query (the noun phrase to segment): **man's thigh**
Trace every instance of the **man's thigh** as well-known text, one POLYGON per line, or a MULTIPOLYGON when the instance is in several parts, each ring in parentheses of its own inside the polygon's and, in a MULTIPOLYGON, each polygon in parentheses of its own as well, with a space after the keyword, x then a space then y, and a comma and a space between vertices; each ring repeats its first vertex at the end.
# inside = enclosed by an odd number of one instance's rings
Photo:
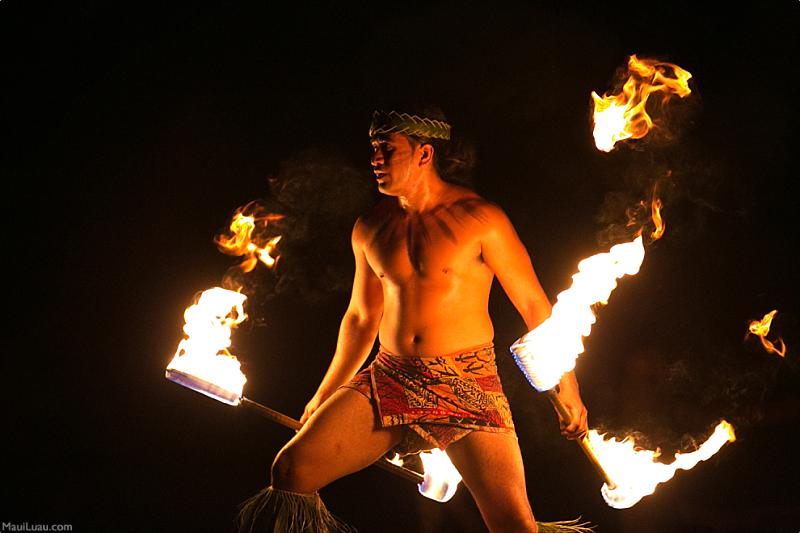
POLYGON ((472 494, 487 524, 493 530, 502 530, 502 527, 493 528, 493 524, 508 523, 508 519, 519 525, 529 526, 534 521, 527 495, 523 463, 515 433, 501 433, 474 431, 447 448, 447 453, 462 476, 465 484, 472 494))
POLYGON ((279 454, 276 464, 282 460, 291 464, 292 476, 298 478, 293 481, 298 492, 308 492, 316 490, 339 478, 364 468, 377 460, 400 441, 402 429, 398 427, 384 428, 379 426, 372 403, 363 395, 351 389, 343 388, 336 392, 319 408, 279 454))

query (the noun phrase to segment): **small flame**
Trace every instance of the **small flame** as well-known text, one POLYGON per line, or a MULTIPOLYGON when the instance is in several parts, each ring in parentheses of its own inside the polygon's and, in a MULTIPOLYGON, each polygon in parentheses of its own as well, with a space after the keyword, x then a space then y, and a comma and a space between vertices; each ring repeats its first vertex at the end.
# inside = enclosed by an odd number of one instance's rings
POLYGON ((761 321, 754 321, 749 324, 749 332, 759 337, 762 344, 768 353, 774 353, 785 358, 786 348, 784 341, 780 338, 777 339, 778 346, 766 338, 769 333, 772 321, 778 310, 773 310, 765 315, 761 321))
POLYGON ((231 330, 247 318, 243 308, 246 295, 218 287, 214 287, 203 292, 195 304, 186 309, 184 331, 187 337, 180 342, 174 357, 167 367, 167 373, 173 370, 201 380, 206 383, 200 387, 192 386, 195 390, 234 405, 238 405, 246 379, 240 368, 240 363, 228 350, 231 344, 231 330), (205 384, 210 384, 214 391, 204 390, 205 384))
POLYGON ((645 107, 650 94, 662 93, 662 101, 666 102, 674 94, 682 98, 692 93, 687 84, 692 74, 676 65, 649 59, 639 59, 634 55, 630 55, 628 62, 628 78, 624 85, 620 94, 599 96, 594 92, 590 93, 595 104, 593 117, 594 125, 593 134, 596 146, 600 151, 610 152, 616 143, 629 138, 638 139, 644 137, 654 126, 653 120, 647 113, 645 107))
POLYGON ((591 445, 603 467, 616 486, 612 489, 605 483, 601 492, 609 506, 619 509, 630 508, 644 497, 653 493, 657 485, 671 479, 678 469, 689 470, 700 462, 708 459, 718 452, 725 443, 735 441, 734 427, 723 419, 716 427, 712 435, 694 452, 686 453, 676 453, 674 461, 668 465, 656 461, 660 454, 659 450, 655 451, 636 449, 635 442, 629 437, 623 440, 607 439, 595 430, 590 430, 587 435, 591 445))
MULTIPOLYGON (((435 501, 443 503, 449 501, 455 493, 462 478, 458 471, 452 463, 446 453, 440 449, 435 448, 429 451, 422 452, 418 455, 423 464, 424 476, 423 482, 418 485, 419 492, 424 496, 435 501)), ((403 466, 404 462, 398 453, 388 461, 398 466, 403 466)))
POLYGON ((651 203, 651 217, 655 226, 654 230, 651 234, 651 238, 654 240, 660 239, 665 233, 665 224, 661 215, 661 210, 663 206, 661 200, 655 197, 651 203))
POLYGON ((591 307, 597 303, 606 304, 611 293, 617 286, 617 280, 625 275, 637 274, 644 258, 645 251, 641 235, 630 242, 613 246, 609 252, 597 254, 581 261, 570 288, 560 293, 548 319, 517 341, 511 348, 514 358, 531 384, 541 392, 551 389, 558 384, 563 374, 574 369, 576 358, 585 350, 581 337, 588 336, 597 318, 591 307))
POLYGON ((255 267, 260 259, 269 268, 274 266, 278 258, 271 256, 282 236, 275 236, 268 238, 260 236, 262 231, 256 232, 257 226, 262 225, 265 229, 270 222, 282 219, 282 215, 270 214, 258 217, 244 214, 246 206, 236 213, 229 227, 232 236, 220 235, 215 240, 220 250, 227 254, 245 257, 239 266, 245 272, 251 272, 255 267))

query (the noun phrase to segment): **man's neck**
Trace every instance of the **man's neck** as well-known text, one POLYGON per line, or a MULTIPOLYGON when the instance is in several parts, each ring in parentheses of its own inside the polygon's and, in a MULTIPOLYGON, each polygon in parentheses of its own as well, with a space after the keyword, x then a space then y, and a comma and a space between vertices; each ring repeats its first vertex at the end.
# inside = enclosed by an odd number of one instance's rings
POLYGON ((412 191, 405 195, 398 196, 398 201, 401 208, 408 213, 413 214, 418 214, 429 211, 442 203, 448 190, 448 184, 441 179, 437 174, 432 174, 420 180, 418 186, 412 191))

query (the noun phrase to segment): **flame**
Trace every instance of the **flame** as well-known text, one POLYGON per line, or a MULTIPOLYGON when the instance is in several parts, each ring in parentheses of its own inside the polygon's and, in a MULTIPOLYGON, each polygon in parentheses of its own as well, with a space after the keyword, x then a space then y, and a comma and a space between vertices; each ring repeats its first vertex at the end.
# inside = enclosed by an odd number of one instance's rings
POLYGON ((554 388, 559 382, 563 374, 574 369, 576 358, 585 350, 581 337, 588 337, 597 317, 591 307, 597 303, 606 304, 612 291, 616 288, 618 279, 625 275, 637 274, 644 258, 645 250, 640 234, 633 241, 613 246, 609 252, 597 254, 581 261, 570 288, 560 293, 548 319, 517 341, 511 348, 514 358, 529 381, 537 390, 544 391, 554 388))
POLYGON ((244 214, 245 206, 234 215, 229 227, 232 236, 220 235, 215 240, 220 250, 230 255, 245 256, 239 266, 245 272, 251 272, 255 267, 260 259, 269 268, 274 266, 278 258, 271 256, 282 236, 266 238, 260 236, 261 231, 254 233, 260 223, 265 229, 270 222, 281 219, 283 215, 271 214, 258 217, 244 214))
POLYGON ((613 489, 605 483, 601 492, 609 506, 619 509, 630 508, 645 496, 652 494, 658 484, 665 482, 672 478, 678 469, 687 470, 708 459, 718 452, 725 443, 735 441, 734 427, 724 420, 718 424, 710 437, 695 452, 685 453, 676 453, 674 461, 668 465, 656 461, 660 454, 659 450, 653 451, 636 448, 635 442, 629 437, 621 441, 612 438, 607 439, 595 430, 589 430, 587 437, 604 468, 616 485, 613 489))
POLYGON ((651 217, 654 223, 655 227, 654 231, 651 233, 651 237, 654 241, 659 239, 665 234, 665 224, 661 215, 662 203, 660 199, 656 197, 651 201, 651 217))
POLYGON ((639 59, 634 55, 630 55, 628 62, 629 77, 622 87, 622 92, 616 95, 605 95, 601 97, 594 92, 590 93, 595 104, 593 117, 594 125, 593 134, 596 146, 600 151, 610 152, 616 143, 629 138, 638 139, 644 137, 654 126, 653 120, 646 112, 646 104, 650 95, 656 93, 662 93, 662 102, 669 100, 674 93, 682 98, 692 93, 687 84, 692 75, 687 71, 671 63, 660 62, 652 59, 639 59))
POLYGON ((193 387, 199 391, 237 406, 246 380, 240 369, 240 363, 228 350, 231 344, 231 330, 247 318, 243 306, 247 297, 243 294, 218 287, 214 287, 203 292, 196 303, 186 309, 184 314, 185 322, 183 330, 187 337, 180 342, 174 357, 167 367, 167 372, 174 370, 197 378, 222 390, 210 395, 208 391, 193 387))
POLYGON ((418 485, 419 491, 422 495, 440 502, 446 502, 450 500, 455 493, 459 483, 463 479, 445 452, 439 449, 433 449, 428 452, 424 452, 420 454, 424 469, 424 481, 418 485))
MULTIPOLYGON (((645 249, 641 235, 643 227, 637 231, 637 236, 633 241, 613 246, 608 253, 597 254, 581 261, 570 288, 560 293, 548 319, 513 344, 511 350, 517 363, 530 383, 541 392, 551 389, 557 385, 563 375, 574 368, 576 359, 585 349, 581 338, 588 336, 597 317, 591 308, 597 304, 605 305, 617 284, 617 280, 623 276, 637 274, 644 259, 645 249)), ((652 240, 660 239, 665 234, 665 224, 661 215, 662 203, 654 188, 650 207, 652 220, 655 228, 651 235, 652 240)), ((644 201, 639 205, 646 205, 644 201)))
POLYGON ((776 339, 779 346, 777 346, 766 338, 769 333, 773 317, 777 314, 777 310, 773 310, 765 315, 761 321, 752 321, 749 325, 749 332, 759 337, 762 344, 768 353, 774 353, 785 358, 786 348, 784 341, 780 338, 776 339))
MULTIPOLYGON (((421 452, 419 456, 423 464, 424 481, 417 486, 420 494, 441 503, 449 501, 455 493, 462 478, 458 471, 452 463, 447 454, 443 450, 435 448, 429 451, 421 452)), ((388 461, 398 466, 403 466, 404 462, 398 453, 388 461)))

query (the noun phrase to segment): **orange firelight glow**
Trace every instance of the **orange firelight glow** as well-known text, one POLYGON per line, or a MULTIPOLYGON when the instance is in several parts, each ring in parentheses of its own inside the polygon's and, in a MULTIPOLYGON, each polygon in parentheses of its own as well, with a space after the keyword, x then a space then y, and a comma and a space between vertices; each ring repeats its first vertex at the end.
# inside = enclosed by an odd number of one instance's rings
POLYGON ((614 489, 605 484, 601 491, 606 502, 612 507, 620 509, 631 507, 644 497, 653 493, 657 485, 667 481, 673 477, 678 469, 688 470, 717 453, 724 444, 735 441, 734 428, 724 420, 718 424, 710 437, 695 452, 685 453, 676 453, 674 460, 668 464, 657 462, 660 450, 637 449, 634 440, 628 437, 621 441, 611 438, 607 439, 595 430, 590 430, 587 436, 593 449, 597 454, 606 472, 615 483, 614 489))
POLYGON ((660 93, 664 104, 673 94, 683 98, 691 93, 688 84, 692 74, 676 65, 651 59, 640 59, 635 55, 630 55, 628 62, 628 78, 619 94, 599 96, 595 91, 591 93, 594 104, 593 120, 594 124, 593 134, 597 149, 606 152, 611 151, 616 143, 629 138, 636 139, 644 137, 654 126, 654 122, 646 110, 647 99, 653 94, 660 93))
POLYGON ((773 310, 765 315, 760 321, 752 321, 749 325, 749 332, 759 337, 762 345, 768 353, 774 353, 782 357, 785 357, 786 351, 786 346, 783 340, 779 338, 775 341, 777 345, 765 337, 769 334, 772 321, 778 310, 773 310))
POLYGON ((254 234, 259 224, 265 228, 270 222, 282 219, 282 215, 271 214, 262 216, 244 215, 244 208, 236 213, 229 226, 231 236, 221 235, 215 239, 220 250, 226 254, 244 257, 239 266, 245 272, 251 272, 260 260, 268 267, 273 267, 278 258, 271 255, 282 236, 275 236, 264 238, 254 234))

